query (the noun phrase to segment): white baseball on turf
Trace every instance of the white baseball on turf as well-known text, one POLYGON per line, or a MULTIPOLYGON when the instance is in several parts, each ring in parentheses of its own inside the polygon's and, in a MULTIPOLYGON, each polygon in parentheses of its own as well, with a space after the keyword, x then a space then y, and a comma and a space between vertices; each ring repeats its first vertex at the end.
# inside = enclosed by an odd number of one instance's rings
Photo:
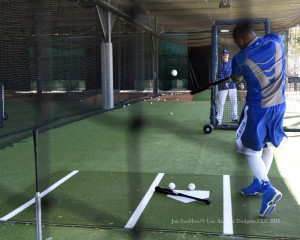
POLYGON ((173 69, 175 70, 172 70, 171 74, 173 75, 171 76, 177 76, 177 70, 173 69))
POLYGON ((168 186, 170 190, 174 190, 176 186, 175 183, 171 182, 168 186))
POLYGON ((170 112, 170 115, 173 115, 173 112, 170 112))
POLYGON ((190 183, 188 186, 189 190, 193 191, 194 189, 195 191, 195 184, 194 183, 190 183))

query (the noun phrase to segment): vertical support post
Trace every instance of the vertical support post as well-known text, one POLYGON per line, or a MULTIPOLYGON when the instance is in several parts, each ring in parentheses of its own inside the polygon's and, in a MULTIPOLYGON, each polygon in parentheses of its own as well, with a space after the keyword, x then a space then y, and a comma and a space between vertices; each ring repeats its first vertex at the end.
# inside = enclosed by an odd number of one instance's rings
MULTIPOLYGON (((159 42, 156 36, 152 36, 153 50, 152 54, 153 70, 153 94, 156 95, 158 94, 158 44, 159 42)), ((157 26, 156 17, 154 21, 155 32, 157 32, 157 26)))
POLYGON ((102 108, 106 110, 113 109, 114 107, 113 85, 113 70, 112 43, 107 43, 103 42, 101 45, 101 60, 102 80, 102 108))
POLYGON ((36 239, 38 240, 42 240, 42 230, 41 211, 41 201, 39 189, 38 170, 38 129, 34 129, 33 132, 34 147, 35 165, 35 169, 36 187, 35 208, 36 210, 36 239))
POLYGON ((155 51, 153 48, 153 94, 156 95, 158 94, 158 48, 157 50, 158 46, 158 40, 156 39, 154 40, 156 48, 155 51))
MULTIPOLYGON (((108 33, 107 40, 108 38, 108 43, 111 43, 111 13, 112 12, 108 11, 107 16, 107 33, 108 31, 107 35, 108 33)), ((108 0, 109 5, 110 4, 110 0, 108 0)))
POLYGON ((47 5, 47 1, 43 0, 35 0, 33 4, 34 8, 35 35, 35 45, 34 43, 35 49, 37 74, 37 94, 41 94, 45 90, 51 90, 51 82, 52 78, 51 73, 51 65, 52 63, 49 57, 49 54, 46 49, 51 46, 51 42, 50 38, 51 28, 49 24, 47 24, 47 20, 46 16, 51 13, 47 5))
POLYGON ((265 34, 267 34, 271 32, 271 23, 270 19, 266 18, 265 23, 265 34))
MULTIPOLYGON (((218 56, 218 25, 216 24, 215 23, 212 27, 212 47, 211 66, 211 81, 214 82, 217 80, 217 76, 218 56)), ((216 108, 217 96, 218 88, 216 85, 211 92, 211 104, 210 121, 212 125, 215 125, 216 123, 215 117, 216 115, 216 108)))
MULTIPOLYGON (((117 97, 118 97, 117 100, 119 106, 121 101, 120 97, 121 83, 122 66, 122 58, 123 56, 122 49, 123 51, 122 47, 122 43, 121 45, 122 40, 122 36, 119 36, 118 41, 118 80, 117 97)), ((121 32, 121 27, 122 26, 118 25, 119 29, 118 32, 121 32)))
POLYGON ((0 100, 0 128, 4 127, 3 126, 4 110, 4 89, 3 84, 0 84, 0 95, 1 93, 0 100))
POLYGON ((41 217, 41 202, 40 193, 38 192, 36 192, 35 204, 36 212, 36 239, 38 240, 42 240, 42 226, 41 222, 42 224, 41 217))
POLYGON ((114 102, 113 81, 113 47, 111 41, 111 14, 108 10, 107 19, 107 42, 103 42, 101 45, 101 59, 102 81, 102 108, 106 110, 113 109, 114 107, 114 102))

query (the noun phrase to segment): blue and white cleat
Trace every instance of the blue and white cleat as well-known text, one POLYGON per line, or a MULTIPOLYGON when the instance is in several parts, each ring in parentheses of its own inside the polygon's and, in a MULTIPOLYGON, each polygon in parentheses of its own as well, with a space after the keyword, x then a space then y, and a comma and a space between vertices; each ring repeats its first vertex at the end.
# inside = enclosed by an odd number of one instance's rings
POLYGON ((252 196, 262 193, 262 189, 261 185, 259 181, 255 176, 254 179, 254 180, 252 184, 246 188, 245 188, 240 191, 242 195, 252 196))
POLYGON ((273 212, 276 206, 276 202, 277 202, 281 199, 282 195, 282 193, 272 186, 269 181, 263 181, 262 186, 263 197, 261 207, 260 213, 260 217, 265 217, 273 212))

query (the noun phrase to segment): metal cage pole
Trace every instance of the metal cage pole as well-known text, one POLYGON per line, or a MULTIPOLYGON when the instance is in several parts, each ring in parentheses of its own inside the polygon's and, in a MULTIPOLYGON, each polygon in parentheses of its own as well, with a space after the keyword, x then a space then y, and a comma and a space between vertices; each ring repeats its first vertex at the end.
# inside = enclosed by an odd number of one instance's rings
MULTIPOLYGON (((214 82, 217 80, 217 76, 218 56, 218 29, 219 29, 217 24, 214 24, 212 27, 212 47, 211 66, 211 81, 214 82)), ((216 86, 212 89, 211 94, 211 104, 210 121, 212 125, 216 125, 216 121, 215 117, 216 113, 217 100, 218 86, 216 86)))
POLYGON ((41 199, 39 189, 38 167, 38 129, 34 129, 33 132, 34 147, 35 165, 35 169, 36 187, 35 208, 36 210, 36 239, 38 240, 42 240, 42 230, 41 209, 41 199))
POLYGON ((1 113, 0 118, 0 128, 4 127, 3 126, 4 110, 4 89, 3 84, 0 83, 0 95, 1 93, 0 100, 0 115, 1 113))
POLYGON ((113 109, 114 107, 114 101, 113 80, 113 48, 111 40, 111 14, 109 10, 107 13, 107 19, 106 23, 107 27, 107 36, 105 36, 105 40, 104 41, 101 45, 101 56, 102 88, 102 108, 106 110, 113 109))

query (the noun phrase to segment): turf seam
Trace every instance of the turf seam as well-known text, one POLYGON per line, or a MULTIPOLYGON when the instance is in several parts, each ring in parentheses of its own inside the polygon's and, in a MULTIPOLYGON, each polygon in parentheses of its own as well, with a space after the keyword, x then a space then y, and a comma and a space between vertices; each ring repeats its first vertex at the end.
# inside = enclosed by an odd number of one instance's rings
MULTIPOLYGON (((149 231, 161 233, 178 233, 197 234, 211 236, 225 237, 236 238, 244 238, 255 239, 259 238, 264 239, 272 239, 281 240, 279 239, 285 240, 296 239, 298 238, 292 237, 274 237, 268 236, 254 235, 232 234, 233 235, 211 232, 192 231, 184 230, 162 229, 140 228, 133 228, 133 229, 121 227, 115 227, 101 226, 91 225, 69 224, 64 224, 46 223, 42 223, 43 226, 58 227, 82 228, 93 229, 97 230, 101 229, 106 230, 127 231, 149 232, 149 231)), ((4 221, 0 223, 16 224, 35 225, 36 225, 36 223, 31 221, 26 221, 10 220, 8 221, 4 221)))

